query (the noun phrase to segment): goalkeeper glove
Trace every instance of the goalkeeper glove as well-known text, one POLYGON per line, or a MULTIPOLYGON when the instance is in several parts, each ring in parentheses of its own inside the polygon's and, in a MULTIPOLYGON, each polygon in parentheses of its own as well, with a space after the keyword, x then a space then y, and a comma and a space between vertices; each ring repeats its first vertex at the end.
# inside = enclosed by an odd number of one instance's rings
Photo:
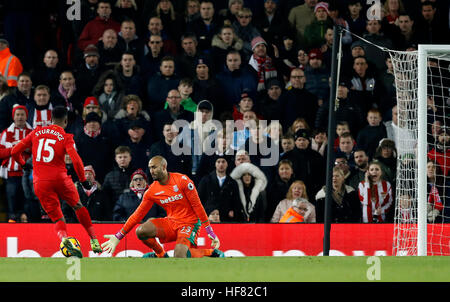
POLYGON ((212 241, 211 245, 214 249, 218 249, 220 247, 220 243, 219 239, 215 234, 211 226, 210 225, 205 228, 205 229, 208 235, 208 236, 212 241))
POLYGON ((102 250, 108 253, 113 254, 116 248, 120 241, 124 236, 120 231, 117 234, 113 235, 104 235, 104 238, 110 239, 109 240, 101 244, 102 250))

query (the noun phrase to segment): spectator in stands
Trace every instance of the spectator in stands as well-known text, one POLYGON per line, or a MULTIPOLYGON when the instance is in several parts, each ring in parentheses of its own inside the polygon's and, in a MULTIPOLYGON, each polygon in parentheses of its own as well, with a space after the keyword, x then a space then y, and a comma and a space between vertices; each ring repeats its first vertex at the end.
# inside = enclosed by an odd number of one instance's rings
POLYGON ((364 38, 377 46, 366 44, 365 49, 365 53, 367 60, 374 64, 378 75, 384 70, 385 66, 385 53, 378 47, 383 47, 389 49, 393 49, 393 44, 392 40, 383 33, 380 20, 367 20, 367 24, 366 27, 367 33, 363 35, 364 38))
POLYGON ((294 137, 290 132, 288 132, 282 136, 281 139, 281 146, 283 151, 280 154, 280 158, 284 156, 285 153, 294 149, 295 148, 295 144, 294 137))
POLYGON ((378 109, 370 109, 367 115, 367 119, 368 125, 359 131, 356 139, 358 147, 365 150, 370 159, 372 159, 379 144, 382 139, 387 137, 386 129, 382 121, 381 114, 378 109))
POLYGON ((198 104, 202 100, 209 100, 213 105, 214 109, 214 118, 218 120, 223 112, 231 112, 232 108, 227 103, 224 96, 223 88, 215 77, 211 75, 210 67, 211 63, 204 58, 199 58, 196 65, 196 74, 194 78, 193 85, 193 89, 192 98, 194 102, 198 104))
POLYGON ((147 92, 148 106, 146 106, 151 113, 154 113, 158 111, 163 109, 168 94, 170 90, 177 89, 179 84, 180 79, 175 72, 175 62, 174 58, 170 56, 165 56, 161 61, 160 70, 161 71, 149 78, 146 86, 147 92))
POLYGON ((10 94, 12 92, 12 88, 7 85, 7 82, 5 77, 1 75, 0 76, 0 101, 6 96, 10 94))
POLYGON ((442 216, 445 214, 443 210, 446 205, 446 202, 448 198, 449 189, 448 185, 449 181, 444 175, 442 170, 439 165, 428 158, 427 165, 427 219, 429 223, 434 223, 441 222, 448 217, 442 216))
POLYGON ((310 132, 304 129, 300 129, 295 134, 295 143, 296 147, 292 150, 285 153, 281 159, 289 159, 293 164, 296 179, 303 180, 311 194, 316 194, 325 182, 325 160, 318 152, 311 149, 310 144, 310 132))
POLYGON ((218 210, 221 222, 229 222, 242 221, 244 213, 239 195, 239 190, 237 182, 227 173, 228 163, 226 157, 221 156, 217 156, 215 160, 215 168, 208 174, 203 177, 202 178, 198 186, 198 193, 206 212, 211 212, 215 210, 218 210))
POLYGON ((33 101, 33 91, 31 78, 28 73, 23 73, 19 75, 17 82, 17 86, 12 89, 10 94, 9 94, 3 98, 0 104, 0 131, 2 131, 11 125, 13 121, 11 116, 13 105, 18 104, 24 106, 30 105, 33 101))
POLYGON ((117 114, 120 109, 121 104, 124 93, 122 88, 121 83, 116 76, 113 71, 105 71, 100 77, 93 90, 93 95, 97 98, 102 109, 106 114, 107 120, 113 120, 115 115, 117 114))
POLYGON ((265 213, 267 201, 266 192, 267 180, 263 172, 256 166, 251 163, 246 162, 236 166, 233 170, 230 175, 238 184, 240 201, 244 210, 244 217, 238 221, 241 222, 265 222, 265 213))
POLYGON ((137 119, 133 121, 129 124, 128 134, 128 138, 124 141, 123 140, 123 145, 130 147, 132 160, 131 165, 136 168, 144 170, 147 168, 149 160, 150 150, 151 142, 152 144, 151 136, 148 132, 149 129, 147 124, 142 120, 137 119))
POLYGON ((255 112, 255 104, 253 100, 247 92, 243 92, 241 95, 241 99, 239 103, 233 107, 233 117, 234 121, 236 121, 243 120, 243 116, 246 112, 251 111, 255 112))
POLYGON ((101 128, 101 118, 96 112, 91 112, 86 116, 84 129, 75 139, 77 150, 84 164, 93 166, 96 172, 97 178, 101 184, 102 183, 107 173, 111 168, 113 163, 113 153, 114 147, 111 139, 105 135, 101 128))
POLYGON ((167 108, 163 109, 159 111, 154 114, 153 123, 153 128, 158 135, 159 133, 159 139, 162 139, 161 135, 163 131, 163 126, 168 123, 172 123, 177 120, 184 121, 187 125, 194 120, 194 116, 193 112, 185 110, 181 103, 181 94, 177 89, 173 89, 168 92, 166 99, 167 104, 168 104, 167 108))
POLYGON ((427 157, 437 163, 442 170, 444 176, 448 176, 450 169, 450 147, 449 149, 450 143, 450 137, 448 128, 446 129, 442 129, 438 136, 438 138, 436 143, 431 150, 427 153, 427 157))
POLYGON ((306 27, 313 22, 314 18, 314 11, 315 7, 318 2, 317 0, 305 0, 305 3, 294 7, 290 10, 288 17, 289 22, 292 27, 296 29, 296 35, 297 33, 296 41, 297 45, 304 45, 305 39, 304 35, 306 27))
POLYGON ((71 121, 75 120, 75 114, 81 114, 83 105, 84 98, 83 97, 78 90, 74 73, 70 70, 66 70, 60 73, 58 90, 53 92, 51 99, 53 99, 60 104, 64 104, 69 112, 69 130, 70 128, 71 121))
POLYGON ((311 142, 311 149, 318 152, 321 155, 326 158, 327 154, 327 131, 324 129, 314 129, 312 133, 311 142))
POLYGON ((177 138, 179 131, 173 124, 172 126, 172 121, 168 121, 163 125, 162 134, 163 139, 160 140, 152 144, 149 158, 159 155, 163 156, 168 162, 168 172, 177 172, 185 174, 190 176, 192 163, 191 162, 191 157, 185 154, 175 155, 173 151, 173 148, 178 142, 177 138))
POLYGON ((199 0, 187 0, 186 3, 186 9, 184 14, 184 18, 185 24, 188 24, 193 21, 199 18, 200 18, 200 4, 199 0))
POLYGON ((353 137, 350 132, 346 132, 339 136, 339 145, 336 152, 335 153, 335 158, 341 157, 345 157, 350 168, 353 169, 355 166, 354 153, 356 149, 355 141, 353 137))
POLYGON ((385 138, 380 141, 379 146, 378 146, 374 155, 374 160, 375 160, 381 163, 382 171, 385 179, 392 184, 393 189, 395 189, 396 176, 397 162, 397 152, 395 142, 389 139, 385 138))
POLYGON ((31 74, 32 81, 35 86, 41 85, 45 85, 49 87, 53 91, 57 90, 59 83, 59 76, 61 72, 61 65, 59 61, 59 57, 57 51, 50 49, 45 52, 42 64, 39 64, 39 67, 33 70, 31 74))
POLYGON ((100 58, 100 64, 104 66, 108 69, 113 69, 115 65, 119 63, 121 59, 121 57, 123 50, 118 43, 118 37, 116 32, 112 29, 108 29, 104 31, 102 36, 95 46, 97 47, 100 58))
POLYGON ((180 37, 180 29, 185 27, 184 21, 182 17, 178 11, 176 11, 171 0, 159 0, 154 11, 152 15, 158 16, 161 20, 164 27, 168 35, 177 41, 180 37))
POLYGON ((103 184, 103 190, 106 195, 106 202, 108 209, 112 216, 113 209, 119 197, 125 189, 127 189, 129 186, 130 177, 135 170, 135 168, 130 165, 132 159, 131 156, 131 151, 129 147, 123 146, 119 146, 114 150, 115 158, 115 162, 114 166, 111 171, 106 174, 103 184))
POLYGON ((405 12, 400 12, 396 23, 397 23, 400 30, 400 33, 403 38, 403 47, 399 50, 405 50, 408 46, 413 44, 418 45, 418 39, 415 27, 415 23, 413 17, 405 12))
POLYGON ((309 64, 305 68, 304 72, 307 80, 304 88, 316 96, 318 100, 318 107, 322 106, 324 102, 328 99, 329 91, 329 79, 330 75, 326 67, 323 63, 323 55, 320 49, 312 49, 308 55, 309 59, 309 64))
MULTIPOLYGON (((358 196, 358 192, 350 186, 346 185, 344 172, 338 167, 334 167, 333 170, 332 191, 331 202, 331 213, 330 215, 332 223, 361 223, 361 204, 358 196)), ((325 219, 325 209, 326 187, 323 187, 317 194, 315 197, 316 203, 317 222, 323 223, 325 219)))
POLYGON ((120 24, 111 18, 112 9, 109 1, 99 0, 97 7, 97 12, 98 16, 94 19, 88 22, 84 27, 79 37, 77 45, 82 52, 88 45, 97 43, 99 39, 103 34, 106 29, 113 29, 117 32, 121 31, 120 30, 120 24))
POLYGON ((282 11, 278 8, 279 2, 278 0, 264 0, 264 10, 260 13, 255 15, 255 17, 252 22, 261 34, 262 38, 270 45, 274 44, 281 46, 283 42, 283 36, 294 31, 289 28, 289 23, 282 11))
POLYGON ((136 25, 134 21, 130 19, 126 19, 121 22, 121 26, 120 31, 118 34, 118 42, 117 42, 119 46, 122 50, 122 52, 128 52, 132 53, 137 62, 143 56, 144 44, 143 40, 138 37, 136 33, 136 25))
POLYGON ((249 61, 249 66, 250 70, 254 75, 257 82, 257 91, 260 92, 267 89, 266 87, 266 83, 269 79, 278 77, 277 66, 277 55, 275 55, 275 60, 270 57, 267 52, 267 43, 262 37, 258 36, 251 40, 252 54, 249 61))
POLYGON ((200 17, 187 24, 187 31, 192 32, 196 34, 198 38, 198 50, 202 52, 209 52, 211 48, 211 42, 214 36, 219 30, 222 25, 221 23, 215 15, 214 1, 209 0, 207 1, 201 1, 200 6, 200 17))
MULTIPOLYGON (((307 188, 304 183, 304 182, 300 180, 296 180, 291 184, 287 193, 283 199, 279 201, 275 210, 271 218, 270 222, 274 223, 278 223, 289 208, 292 207, 294 200, 301 198, 307 200, 309 200, 307 192, 307 188)), ((304 223, 316 223, 316 215, 315 206, 310 202, 308 202, 305 213, 304 218, 304 223)))
POLYGON ((390 183, 384 179, 380 164, 376 162, 371 162, 366 173, 364 181, 360 182, 358 188, 358 192, 362 208, 362 223, 371 223, 392 222, 386 220, 389 211, 393 210, 391 208, 393 201, 392 188, 390 183))
POLYGON ((231 107, 240 101, 243 90, 247 90, 249 95, 252 96, 256 95, 257 83, 256 79, 249 70, 245 63, 242 65, 241 55, 238 51, 232 50, 227 54, 226 61, 226 67, 223 71, 218 73, 216 77, 222 88, 225 96, 227 107, 231 107))
MULTIPOLYGON (((191 78, 188 77, 186 78, 181 79, 178 88, 179 93, 180 91, 181 101, 181 107, 182 105, 185 110, 195 113, 197 110, 197 103, 193 101, 191 97, 193 90, 193 82, 191 78)), ((165 109, 168 107, 168 103, 166 102, 164 107, 165 109)))
POLYGON ((278 163, 277 172, 273 180, 269 184, 267 191, 267 200, 266 221, 270 222, 271 219, 279 202, 285 198, 290 186, 294 182, 295 178, 292 162, 288 160, 282 160, 278 163))
POLYGON ((258 110, 263 118, 269 121, 276 120, 281 120, 281 105, 284 101, 283 100, 286 96, 283 85, 278 79, 274 78, 268 80, 266 85, 267 89, 266 92, 259 101, 259 106, 258 110))
POLYGON ((376 76, 369 68, 369 64, 366 58, 361 56, 353 58, 353 75, 351 79, 351 88, 350 88, 357 99, 357 103, 361 109, 363 116, 366 116, 368 111, 372 108, 378 107, 379 103, 380 95, 380 90, 376 76))
POLYGON ((18 77, 23 71, 23 67, 21 62, 19 58, 12 54, 9 47, 9 43, 6 39, 0 38, 0 74, 3 75, 6 79, 8 86, 12 87, 16 87, 18 82, 18 77))
POLYGON ((333 20, 334 24, 346 29, 346 30, 348 30, 342 33, 342 43, 344 47, 345 47, 352 43, 352 36, 350 32, 346 32, 350 31, 348 22, 343 18, 345 14, 341 14, 343 8, 339 5, 337 0, 335 1, 329 1, 328 11, 329 17, 333 20))
POLYGON ((296 68, 291 71, 290 78, 292 88, 286 92, 287 96, 283 103, 281 103, 281 118, 282 124, 285 129, 291 126, 296 118, 300 117, 304 118, 309 125, 314 125, 315 116, 319 107, 317 97, 305 88, 305 84, 307 81, 304 71, 298 68, 296 68))
POLYGON ((291 125, 288 129, 288 132, 293 135, 295 135, 296 132, 301 129, 304 129, 308 131, 312 131, 311 127, 309 125, 304 118, 297 118, 291 125))
MULTIPOLYGON (((121 139, 125 139, 128 135, 128 131, 130 123, 135 120, 141 120, 148 125, 146 129, 150 129, 150 116, 142 107, 142 102, 139 96, 130 94, 123 97, 122 104, 121 108, 115 116, 115 122, 118 129, 118 135, 121 139)), ((146 132, 150 134, 150 131, 146 132)))
POLYGON ((448 44, 449 40, 449 29, 448 24, 446 24, 439 19, 436 14, 436 3, 433 1, 423 1, 420 5, 421 13, 417 22, 416 30, 419 44, 448 44))
POLYGON ((212 67, 215 72, 220 72, 225 68, 226 64, 226 56, 230 50, 242 51, 244 43, 240 37, 236 35, 232 26, 230 25, 224 25, 217 34, 213 36, 211 43, 211 49, 212 67))
MULTIPOLYGON (((341 120, 336 122, 336 137, 334 143, 334 151, 336 152, 339 146, 339 144, 340 136, 344 133, 348 132, 351 133, 349 125, 347 121, 343 121, 341 120)), ((356 141, 354 141, 354 145, 356 145, 356 141)))
MULTIPOLYGON (((297 56, 297 61, 295 65, 298 68, 302 70, 304 70, 307 65, 308 65, 309 61, 308 52, 303 49, 298 49, 297 56)), ((287 75, 287 80, 289 80, 290 76, 290 75, 291 74, 287 75)))
MULTIPOLYGON (((282 79, 286 81, 289 77, 291 70, 297 67, 298 59, 298 52, 297 48, 295 44, 295 34, 288 32, 282 36, 282 40, 281 45, 275 46, 278 50, 279 57, 277 59, 278 63, 277 66, 277 70, 280 76, 279 77, 280 81, 282 79)), ((276 52, 274 47, 275 54, 276 52)))
MULTIPOLYGON (((131 176, 131 181, 128 189, 127 187, 119 197, 114 207, 113 212, 113 221, 126 221, 141 203, 143 196, 145 192, 149 187, 146 173, 141 169, 137 169, 131 176)), ((165 211, 158 205, 155 203, 142 220, 144 221, 150 218, 157 218, 166 216, 165 211)))
POLYGON ((349 25, 349 28, 352 33, 362 37, 366 29, 365 30, 366 24, 366 20, 361 2, 360 0, 348 0, 347 3, 348 13, 347 11, 348 16, 346 19, 349 25))
POLYGON ((161 63, 162 59, 165 55, 163 51, 163 41, 160 35, 151 34, 148 41, 146 46, 148 50, 147 54, 143 56, 140 60, 140 67, 141 75, 144 81, 149 78, 156 74, 159 70, 161 63))
POLYGON ((176 57, 175 66, 176 64, 177 74, 181 77, 188 77, 193 78, 196 73, 196 64, 200 56, 204 56, 197 48, 198 44, 196 35, 193 33, 185 33, 181 38, 182 53, 176 57))
POLYGON ((357 148, 354 153, 355 165, 355 169, 353 169, 347 183, 356 190, 358 189, 358 186, 360 182, 364 180, 366 171, 367 171, 368 167, 369 159, 366 153, 363 149, 357 148))
POLYGON ((297 198, 299 199, 295 199, 292 203, 292 206, 287 210, 281 218, 279 222, 282 223, 303 223, 304 221, 304 217, 305 217, 308 210, 308 204, 309 202, 305 199, 301 198, 297 198))
MULTIPOLYGON (((27 222, 27 217, 24 211, 24 207, 25 199, 22 184, 23 168, 11 157, 10 157, 3 160, 0 169, 0 177, 5 179, 6 198, 8 206, 8 216, 9 222, 27 222)), ((12 118, 13 122, 0 134, 0 145, 6 148, 11 148, 32 131, 32 127, 26 122, 27 120, 28 111, 25 106, 16 104, 12 109, 12 118)), ((32 155, 28 152, 23 152, 22 155, 25 161, 32 155)))
POLYGON ((239 12, 244 6, 244 1, 242 0, 231 0, 229 1, 228 2, 228 7, 219 11, 219 17, 223 20, 223 24, 227 26, 229 26, 233 24, 233 22, 237 21, 237 16, 239 12))
POLYGON ((66 28, 68 29, 70 28, 73 32, 75 41, 77 41, 87 23, 92 20, 96 18, 98 15, 97 9, 99 2, 98 0, 89 0, 87 1, 81 1, 80 15, 80 19, 78 20, 72 20, 71 23, 70 27, 66 28))
POLYGON ((394 24, 397 23, 397 19, 398 19, 401 12, 405 11, 405 9, 402 0, 389 0, 384 3, 384 5, 385 17, 390 24, 394 24))
POLYGON ((333 19, 330 18, 328 8, 328 2, 320 2, 315 5, 314 10, 314 20, 310 24, 305 27, 304 36, 305 43, 301 45, 304 45, 308 49, 320 48, 325 41, 324 36, 327 28, 333 27, 334 23, 333 19))
POLYGON ((75 78, 79 80, 77 80, 78 90, 82 98, 92 95, 93 88, 98 81, 101 75, 105 70, 104 66, 100 65, 100 56, 97 47, 94 45, 88 45, 85 49, 83 53, 83 61, 77 68, 75 74, 75 78))
POLYGON ((243 40, 244 44, 242 51, 244 56, 242 58, 244 62, 248 62, 253 53, 254 47, 255 45, 252 44, 252 40, 257 37, 261 37, 261 34, 257 28, 252 24, 252 20, 253 12, 249 8, 245 7, 238 12, 237 16, 237 20, 232 25, 233 29, 237 36, 238 36, 243 40))
MULTIPOLYGON (((173 38, 169 36, 166 30, 164 30, 162 23, 161 18, 157 17, 158 16, 154 16, 149 19, 148 24, 148 30, 147 37, 150 37, 150 35, 158 35, 162 37, 163 43, 163 53, 171 56, 175 56, 178 52, 177 48, 177 44, 173 38)), ((144 50, 144 55, 150 50, 144 50)))
POLYGON ((114 68, 115 74, 121 82, 123 87, 125 95, 132 94, 141 96, 145 93, 143 79, 141 78, 139 66, 137 64, 135 56, 132 52, 125 51, 122 55, 120 63, 114 68))
POLYGON ((121 23, 125 20, 131 20, 135 22, 139 21, 139 9, 141 9, 141 7, 138 8, 137 4, 135 0, 117 0, 113 6, 112 9, 112 15, 114 20, 116 20, 121 23))
POLYGON ((52 123, 51 118, 51 113, 54 106, 50 101, 50 87, 43 85, 39 85, 35 88, 34 95, 34 103, 30 104, 26 106, 29 114, 28 115, 27 121, 31 126, 34 130, 38 127, 44 127, 49 125, 52 123))
POLYGON ((342 157, 336 157, 335 159, 334 166, 337 167, 341 169, 344 175, 345 183, 347 184, 349 181, 351 175, 355 168, 351 169, 350 168, 348 164, 347 160, 345 156, 340 156, 342 157))
MULTIPOLYGON (((84 166, 84 171, 86 178, 93 186, 88 190, 83 187, 79 181, 75 183, 80 199, 81 203, 86 207, 89 213, 92 220, 101 222, 106 221, 112 221, 112 213, 108 212, 108 208, 106 202, 106 196, 103 190, 101 183, 96 180, 96 176, 94 168, 90 165, 84 166)), ((66 222, 71 223, 77 223, 78 221, 74 212, 72 208, 65 202, 62 205, 62 209, 66 222)))

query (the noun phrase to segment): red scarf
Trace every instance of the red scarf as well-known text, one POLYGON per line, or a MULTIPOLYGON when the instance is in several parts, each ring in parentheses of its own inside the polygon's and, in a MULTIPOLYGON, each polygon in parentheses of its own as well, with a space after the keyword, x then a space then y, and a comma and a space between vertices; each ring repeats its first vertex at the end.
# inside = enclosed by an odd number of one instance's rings
POLYGON ((149 187, 148 183, 145 188, 135 188, 131 187, 130 189, 137 195, 139 199, 142 199, 142 197, 145 192, 149 187))
POLYGON ((265 89, 265 85, 264 84, 266 79, 272 78, 277 76, 277 72, 273 65, 272 60, 269 56, 262 58, 255 55, 252 55, 252 56, 249 63, 257 72, 258 82, 258 91, 265 89))
POLYGON ((101 128, 98 129, 100 130, 95 131, 91 131, 87 130, 86 125, 84 128, 84 133, 88 136, 92 138, 94 138, 101 134, 101 128))

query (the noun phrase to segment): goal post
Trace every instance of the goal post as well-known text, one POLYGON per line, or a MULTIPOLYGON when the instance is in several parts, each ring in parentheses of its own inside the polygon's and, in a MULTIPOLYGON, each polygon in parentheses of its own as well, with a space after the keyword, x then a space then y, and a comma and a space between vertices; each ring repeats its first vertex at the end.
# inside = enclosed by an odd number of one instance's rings
MULTIPOLYGON (((443 204, 438 205, 440 212, 434 216, 435 205, 430 205, 428 188, 427 165, 430 149, 434 150, 440 142, 429 143, 428 138, 433 134, 429 130, 433 128, 432 121, 439 120, 442 128, 449 135, 449 127, 447 123, 450 115, 450 45, 419 45, 417 51, 396 51, 388 50, 392 61, 394 72, 397 97, 398 123, 396 130, 398 155, 395 217, 394 230, 393 255, 415 255, 419 256, 434 255, 450 255, 450 237, 448 229, 444 222, 448 221, 445 208, 450 206, 445 200, 450 198, 446 195, 448 183, 444 181, 440 186, 438 195, 443 204), (434 222, 436 215, 440 217, 434 222)), ((443 144, 444 156, 444 165, 450 164, 445 157, 449 142, 444 140, 443 144)), ((444 173, 438 176, 448 180, 447 167, 443 167, 444 173)), ((443 165, 435 160, 435 165, 443 165)))

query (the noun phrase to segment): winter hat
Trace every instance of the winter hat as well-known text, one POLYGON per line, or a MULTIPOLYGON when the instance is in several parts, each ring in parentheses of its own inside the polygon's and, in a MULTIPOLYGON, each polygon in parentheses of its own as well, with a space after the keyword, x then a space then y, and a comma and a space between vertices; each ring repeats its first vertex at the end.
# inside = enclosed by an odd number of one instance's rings
POLYGON ((323 55, 319 48, 318 50, 316 47, 316 49, 312 49, 309 53, 308 55, 310 60, 317 58, 317 59, 322 60, 323 60, 323 55))
POLYGON ((95 179, 95 171, 92 165, 88 165, 84 167, 84 171, 90 171, 93 175, 95 179))
POLYGON ((213 110, 212 105, 208 100, 204 100, 200 102, 197 107, 198 110, 205 109, 211 111, 213 110))
POLYGON ((89 56, 95 56, 99 57, 100 56, 98 50, 98 49, 95 45, 91 44, 85 48, 85 49, 83 53, 85 58, 89 56))
POLYGON ((320 8, 324 9, 327 13, 328 14, 329 12, 328 7, 328 3, 324 2, 321 2, 317 3, 314 9, 314 13, 316 13, 319 8, 320 8))
POLYGON ((296 140, 301 137, 308 140, 309 142, 310 140, 310 138, 309 131, 305 129, 299 129, 295 134, 295 140, 296 140))
POLYGON ((139 175, 143 176, 143 177, 147 183, 147 176, 143 170, 141 169, 137 169, 131 176, 131 180, 133 180, 134 176, 139 175))
POLYGON ((267 46, 267 42, 260 36, 253 38, 251 42, 252 52, 255 49, 257 45, 264 44, 267 46))
POLYGON ((85 99, 84 106, 82 107, 85 107, 89 105, 92 105, 99 106, 99 103, 96 97, 92 96, 90 96, 85 99))
POLYGON ((210 65, 210 64, 209 60, 205 57, 200 57, 198 58, 197 58, 195 66, 200 65, 198 64, 203 64, 209 67, 210 65))
POLYGON ((28 117, 28 111, 26 107, 26 106, 21 105, 17 104, 16 103, 13 107, 12 112, 12 117, 14 120, 14 116, 15 112, 17 109, 21 109, 25 111, 27 119, 28 117))

